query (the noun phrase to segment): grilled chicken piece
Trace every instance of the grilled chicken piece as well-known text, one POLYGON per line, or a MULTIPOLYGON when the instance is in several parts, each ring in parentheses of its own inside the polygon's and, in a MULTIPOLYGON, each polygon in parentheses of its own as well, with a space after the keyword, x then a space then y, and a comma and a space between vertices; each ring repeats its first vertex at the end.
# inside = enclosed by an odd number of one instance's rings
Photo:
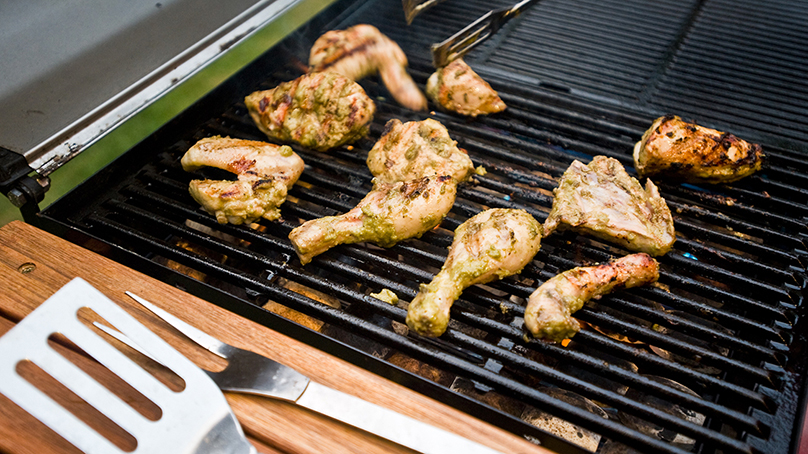
POLYGON ((473 117, 480 115, 495 113, 505 110, 506 106, 495 90, 465 63, 462 59, 458 58, 445 67, 439 69, 429 77, 426 86, 426 94, 434 102, 446 110, 473 117))
POLYGON ((341 244, 349 244, 368 241, 383 247, 391 247, 398 242, 409 238, 418 237, 440 224, 444 217, 451 209, 455 201, 457 184, 451 176, 430 176, 406 182, 387 183, 374 181, 374 187, 356 207, 343 215, 327 217, 311 220, 292 230, 289 237, 303 265, 307 264, 313 257, 341 244))
POLYGON ((542 228, 532 215, 523 210, 507 209, 489 209, 474 216, 457 228, 445 264, 429 285, 421 285, 419 292, 409 305, 406 321, 409 327, 421 335, 437 337, 444 333, 449 323, 451 306, 466 288, 472 285, 485 283, 519 273, 538 251, 540 246, 542 228))
POLYGON ((285 142, 294 142, 318 151, 325 151, 343 144, 352 142, 366 135, 376 109, 375 105, 359 84, 337 73, 327 72, 307 74, 292 81, 283 83, 271 90, 254 92, 245 98, 245 103, 251 116, 258 128, 270 138, 285 142))
POLYGON ((214 167, 236 174, 238 181, 218 180, 192 180, 189 189, 193 198, 207 211, 216 216, 218 222, 223 224, 228 222, 235 224, 250 223, 261 217, 271 220, 279 219, 280 215, 279 206, 285 201, 287 190, 294 185, 304 168, 304 161, 287 146, 282 146, 261 142, 216 136, 202 139, 188 149, 180 161, 185 171, 194 171, 204 167, 214 167))
POLYGON ((406 181, 432 175, 451 175, 459 182, 467 180, 474 171, 473 163, 464 150, 458 148, 445 127, 439 122, 432 119, 428 119, 418 122, 403 123, 395 118, 386 124, 384 133, 369 152, 367 162, 369 169, 378 181, 390 183, 400 181, 406 181))
POLYGON ((659 267, 657 262, 647 254, 639 253, 624 257, 606 264, 587 267, 578 267, 564 272, 548 280, 530 295, 524 318, 525 325, 534 337, 552 340, 558 342, 572 337, 580 330, 580 323, 570 315, 579 310, 588 300, 599 297, 610 292, 615 288, 630 288, 657 281, 659 276, 659 267))
POLYGON ((744 141, 729 133, 725 133, 683 121, 677 116, 670 115, 656 119, 634 148, 634 156, 635 166, 640 176, 653 176, 658 175, 677 180, 694 183, 726 183, 733 182, 750 175, 761 169, 763 157, 762 146, 744 141))
POLYGON ((629 176, 618 160, 597 155, 587 167, 576 159, 564 173, 558 186, 554 191, 555 198, 552 209, 544 225, 545 238, 557 229, 573 229, 623 246, 635 252, 645 252, 654 256, 663 255, 671 249, 675 239, 674 225, 670 211, 653 182, 649 179, 644 190, 637 180, 629 176))
POLYGON ((426 110, 427 104, 426 98, 406 71, 407 57, 398 45, 373 26, 364 23, 344 30, 334 30, 326 33, 316 40, 310 52, 309 64, 312 71, 335 71, 355 81, 379 72, 383 82, 394 98, 402 105, 416 111, 426 110))

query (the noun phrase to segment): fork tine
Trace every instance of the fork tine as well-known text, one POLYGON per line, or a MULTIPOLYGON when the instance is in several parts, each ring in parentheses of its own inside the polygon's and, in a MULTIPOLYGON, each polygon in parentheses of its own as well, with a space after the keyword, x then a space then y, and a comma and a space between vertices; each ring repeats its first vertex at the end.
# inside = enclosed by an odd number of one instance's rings
POLYGON ((181 320, 144 299, 128 291, 124 292, 137 302, 200 346, 221 357, 226 359, 232 348, 230 345, 226 344, 181 320))

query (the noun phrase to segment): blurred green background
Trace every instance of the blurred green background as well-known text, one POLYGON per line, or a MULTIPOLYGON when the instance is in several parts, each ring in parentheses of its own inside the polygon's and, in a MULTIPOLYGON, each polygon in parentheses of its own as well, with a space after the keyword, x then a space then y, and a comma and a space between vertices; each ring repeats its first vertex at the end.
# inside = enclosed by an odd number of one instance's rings
MULTIPOLYGON (((155 103, 142 111, 51 174, 51 187, 39 207, 43 209, 150 134, 190 105, 314 16, 336 0, 310 0, 289 7, 269 26, 265 27, 246 40, 231 48, 214 62, 168 93, 155 103)), ((0 228, 13 220, 23 220, 19 209, 13 206, 6 197, 0 195, 0 228)))

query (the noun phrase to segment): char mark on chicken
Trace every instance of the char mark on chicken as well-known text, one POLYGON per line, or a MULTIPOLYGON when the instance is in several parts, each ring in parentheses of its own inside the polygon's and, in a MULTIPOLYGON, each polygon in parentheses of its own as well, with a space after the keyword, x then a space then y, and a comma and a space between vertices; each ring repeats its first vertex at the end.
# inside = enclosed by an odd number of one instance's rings
POLYGON ((659 267, 656 261, 644 252, 626 256, 608 263, 595 266, 573 268, 548 280, 530 295, 524 317, 525 325, 534 337, 558 342, 572 337, 580 330, 580 323, 570 315, 583 307, 586 302, 593 298, 597 298, 610 292, 616 288, 630 288, 657 281, 659 277, 659 267))
POLYGON ((374 187, 355 207, 345 214, 311 220, 292 230, 289 237, 303 265, 310 262, 313 257, 341 244, 349 244, 368 241, 383 247, 391 247, 400 241, 410 238, 419 237, 440 224, 453 205, 456 197, 456 182, 450 175, 438 176, 434 175, 418 179, 391 183, 374 181, 374 187))
POLYGON ((458 227, 446 260, 441 270, 428 285, 421 284, 419 292, 409 305, 406 321, 409 328, 424 336, 436 337, 442 335, 448 327, 451 306, 468 286, 482 284, 518 273, 530 262, 540 248, 542 228, 532 215, 523 210, 509 209, 490 209, 477 214, 458 227))
POLYGON ((466 152, 456 146, 456 141, 452 140, 446 128, 438 121, 431 119, 421 121, 403 123, 396 119, 392 119, 385 125, 385 132, 368 153, 367 164, 371 172, 378 181, 388 182, 405 181, 432 175, 451 175, 459 182, 466 181, 474 171, 473 163, 466 152))
POLYGON ((271 90, 254 92, 245 98, 245 103, 252 118, 259 129, 270 138, 283 142, 293 142, 318 151, 324 151, 356 140, 366 135, 375 112, 376 106, 359 84, 337 73, 325 72, 304 75, 292 81, 286 82, 271 90))
POLYGON ((596 156, 588 166, 575 160, 562 176, 558 186, 553 192, 555 197, 552 209, 544 225, 545 238, 557 229, 570 229, 618 244, 636 252, 644 252, 654 256, 663 255, 669 251, 675 241, 675 233, 671 212, 652 181, 648 179, 644 190, 636 179, 629 176, 619 161, 603 156, 596 156))
POLYGON ((311 72, 334 71, 356 81, 378 73, 390 93, 401 105, 416 111, 426 110, 427 102, 423 94, 406 70, 408 62, 406 56, 399 46, 373 26, 364 23, 344 30, 334 30, 327 32, 316 40, 310 52, 309 64, 311 72))
POLYGON ((453 61, 448 65, 439 69, 429 77, 426 86, 426 93, 429 98, 445 110, 455 112, 462 115, 474 117, 503 111, 507 107, 495 90, 460 58, 453 61))
POLYGON ((280 216, 279 206, 285 201, 288 189, 292 187, 302 173, 304 166, 303 160, 288 146, 282 146, 261 142, 216 136, 200 140, 189 148, 180 161, 185 171, 195 171, 205 167, 214 167, 233 173, 237 176, 237 181, 221 180, 192 180, 189 187, 192 197, 208 212, 216 216, 218 222, 235 224, 250 223, 262 217, 269 220, 277 220, 280 216))
POLYGON ((750 175, 762 168, 763 153, 760 145, 747 142, 733 135, 683 121, 679 116, 670 115, 656 119, 634 148, 634 161, 639 176, 652 176, 693 183, 726 183, 733 182, 750 175))

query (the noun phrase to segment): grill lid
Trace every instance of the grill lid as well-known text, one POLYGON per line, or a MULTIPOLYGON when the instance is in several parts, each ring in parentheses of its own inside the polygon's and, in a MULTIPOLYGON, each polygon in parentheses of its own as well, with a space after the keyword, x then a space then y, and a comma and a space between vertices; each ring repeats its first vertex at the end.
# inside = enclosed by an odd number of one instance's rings
MULTIPOLYGON (((205 75, 217 79, 186 90, 187 104, 273 44, 265 34, 268 25, 284 20, 285 32, 304 22, 334 0, 241 0, 229 2, 169 0, 155 3, 73 0, 56 6, 25 2, 6 7, 0 19, 0 93, 0 192, 7 194, 16 206, 39 201, 47 186, 43 178, 41 186, 20 180, 33 171, 44 178, 119 125, 150 105, 221 57, 235 46, 250 38, 264 40, 262 48, 250 55, 231 58, 227 69, 205 75), (304 14, 289 15, 295 8, 304 10, 304 14)), ((172 106, 176 114, 182 106, 172 106)))

